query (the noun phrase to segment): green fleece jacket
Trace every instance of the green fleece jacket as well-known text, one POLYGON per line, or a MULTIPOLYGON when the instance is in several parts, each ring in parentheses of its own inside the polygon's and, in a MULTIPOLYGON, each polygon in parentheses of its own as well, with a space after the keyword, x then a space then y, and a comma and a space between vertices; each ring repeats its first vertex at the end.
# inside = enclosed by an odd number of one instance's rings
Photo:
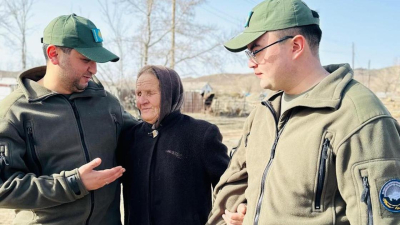
POLYGON ((353 73, 348 64, 342 65, 329 65, 325 69, 331 73, 309 92, 289 105, 285 112, 280 112, 282 91, 272 95, 252 112, 244 126, 243 136, 238 147, 236 148, 228 168, 221 178, 214 192, 215 202, 207 224, 224 224, 221 216, 225 208, 231 211, 236 211, 236 206, 242 202, 247 202, 247 212, 243 225, 257 224, 261 225, 274 224, 318 225, 323 224, 400 224, 400 194, 400 150, 399 125, 375 95, 368 89, 353 79, 353 73))
POLYGON ((88 192, 81 181, 77 168, 98 157, 102 159, 102 164, 95 169, 102 170, 116 166, 115 153, 119 134, 123 128, 137 123, 132 117, 125 113, 117 99, 105 91, 101 83, 94 79, 83 92, 67 96, 53 92, 35 82, 45 75, 46 67, 38 67, 27 71, 21 74, 18 81, 19 85, 18 89, 0 102, 0 207, 17 209, 14 224, 106 224, 120 224, 120 183, 116 181, 97 190, 88 192))

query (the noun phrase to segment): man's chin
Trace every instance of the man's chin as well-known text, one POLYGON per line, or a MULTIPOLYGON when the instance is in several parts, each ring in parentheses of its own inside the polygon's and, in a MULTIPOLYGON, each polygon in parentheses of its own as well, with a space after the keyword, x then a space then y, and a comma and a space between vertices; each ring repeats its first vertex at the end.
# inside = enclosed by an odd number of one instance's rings
POLYGON ((84 85, 76 86, 75 88, 75 92, 82 92, 87 88, 88 84, 84 85))

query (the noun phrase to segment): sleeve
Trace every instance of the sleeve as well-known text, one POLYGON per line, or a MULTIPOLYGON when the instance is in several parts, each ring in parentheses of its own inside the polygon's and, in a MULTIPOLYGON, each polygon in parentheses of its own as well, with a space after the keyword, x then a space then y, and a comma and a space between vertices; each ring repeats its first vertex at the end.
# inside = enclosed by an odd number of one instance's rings
POLYGON ((124 110, 122 106, 121 107, 123 123, 122 125, 121 132, 122 132, 138 124, 139 123, 131 114, 124 110))
POLYGON ((24 139, 22 139, 14 125, 10 122, 3 119, 0 123, 0 208, 27 209, 33 209, 46 208, 74 201, 84 197, 88 193, 81 180, 77 169, 70 171, 63 171, 58 174, 53 174, 50 176, 37 176, 30 171, 26 162, 26 147, 24 139))
POLYGON ((202 151, 203 155, 202 158, 203 163, 210 178, 213 187, 215 187, 221 176, 227 168, 229 162, 229 158, 227 152, 227 148, 222 142, 222 136, 217 126, 211 125, 207 130, 204 135, 203 143, 203 147, 204 151, 202 151))
POLYGON ((247 188, 248 177, 246 165, 246 141, 254 115, 255 111, 253 112, 246 121, 243 131, 242 137, 239 142, 238 146, 232 150, 231 157, 228 167, 221 177, 217 185, 215 186, 213 194, 213 207, 209 215, 206 225, 216 225, 225 224, 224 220, 222 219, 222 215, 226 209, 232 212, 236 212, 238 204, 246 202, 245 193, 247 188))
POLYGON ((338 187, 341 196, 346 204, 346 215, 351 224, 400 224, 400 127, 396 120, 388 116, 380 116, 364 123, 355 131, 339 144, 337 152, 336 165, 338 187))

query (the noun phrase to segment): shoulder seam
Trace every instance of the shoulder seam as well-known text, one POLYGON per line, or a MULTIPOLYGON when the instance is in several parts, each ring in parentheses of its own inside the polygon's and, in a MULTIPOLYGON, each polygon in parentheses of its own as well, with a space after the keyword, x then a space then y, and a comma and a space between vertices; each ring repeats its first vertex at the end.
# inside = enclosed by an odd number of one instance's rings
POLYGON ((21 94, 17 99, 16 97, 15 101, 10 104, 8 108, 3 115, 0 115, 2 118, 5 118, 8 113, 11 109, 14 104, 20 99, 24 96, 22 92, 21 94))
POLYGON ((358 131, 360 130, 366 125, 373 121, 380 119, 384 119, 387 118, 396 121, 392 116, 388 115, 379 115, 374 117, 373 117, 368 120, 367 120, 358 126, 354 129, 341 140, 338 145, 337 149, 338 149, 352 136, 358 131))

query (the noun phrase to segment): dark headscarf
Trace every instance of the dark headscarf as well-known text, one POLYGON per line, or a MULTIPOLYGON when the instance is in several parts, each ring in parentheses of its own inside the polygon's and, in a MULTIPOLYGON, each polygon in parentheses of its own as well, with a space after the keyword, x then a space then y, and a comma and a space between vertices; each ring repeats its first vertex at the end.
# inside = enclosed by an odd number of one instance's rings
POLYGON ((183 103, 183 94, 184 92, 182 83, 180 78, 178 74, 173 70, 164 66, 150 65, 143 67, 139 73, 139 77, 141 75, 150 69, 152 69, 160 82, 161 101, 159 118, 153 126, 153 129, 158 129, 163 119, 171 113, 176 111, 180 111, 181 107, 183 103))

